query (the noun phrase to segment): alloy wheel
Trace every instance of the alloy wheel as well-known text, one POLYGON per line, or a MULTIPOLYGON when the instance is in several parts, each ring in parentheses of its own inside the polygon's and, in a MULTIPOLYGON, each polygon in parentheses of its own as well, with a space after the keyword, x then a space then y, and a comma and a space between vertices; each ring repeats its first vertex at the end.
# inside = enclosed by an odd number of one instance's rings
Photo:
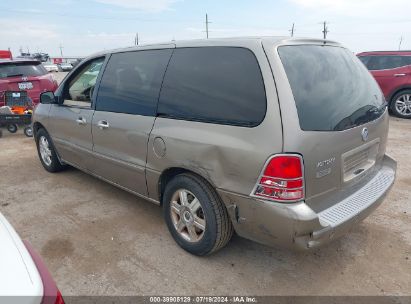
POLYGON ((39 149, 41 157, 44 163, 48 166, 50 166, 52 162, 52 153, 50 147, 49 142, 45 136, 41 136, 39 140, 39 149))
POLYGON ((402 94, 404 95, 400 95, 395 101, 395 107, 398 113, 404 116, 411 116, 411 94, 402 94))
POLYGON ((195 195, 186 189, 178 189, 173 195, 170 204, 171 219, 175 229, 182 238, 189 242, 197 242, 201 240, 204 234, 206 227, 206 222, 202 205, 195 195))

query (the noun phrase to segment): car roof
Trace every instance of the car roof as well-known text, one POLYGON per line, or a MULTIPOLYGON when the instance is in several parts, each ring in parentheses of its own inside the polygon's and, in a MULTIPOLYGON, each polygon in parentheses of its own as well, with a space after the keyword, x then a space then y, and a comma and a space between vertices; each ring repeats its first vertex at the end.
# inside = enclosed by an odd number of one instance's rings
POLYGON ((40 61, 35 59, 30 59, 17 58, 13 59, 0 59, 0 64, 15 63, 30 63, 37 64, 41 63, 40 61))
POLYGON ((215 46, 240 46, 260 44, 264 42, 268 42, 274 44, 285 44, 289 43, 296 44, 326 44, 338 46, 342 46, 340 44, 334 41, 328 40, 308 38, 294 38, 286 36, 254 36, 250 37, 239 37, 219 38, 205 39, 183 40, 166 42, 162 43, 148 44, 116 49, 102 51, 87 57, 87 59, 114 53, 147 49, 166 48, 196 47, 215 46))
POLYGON ((407 50, 401 50, 399 51, 373 51, 363 52, 356 55, 359 56, 375 56, 386 55, 390 56, 394 55, 405 56, 411 56, 411 51, 407 50))

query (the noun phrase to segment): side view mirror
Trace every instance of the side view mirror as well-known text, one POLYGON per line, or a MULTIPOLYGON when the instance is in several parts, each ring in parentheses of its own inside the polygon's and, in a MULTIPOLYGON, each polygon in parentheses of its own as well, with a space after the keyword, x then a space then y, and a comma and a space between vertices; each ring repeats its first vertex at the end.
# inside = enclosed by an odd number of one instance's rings
POLYGON ((45 104, 56 104, 58 103, 57 99, 52 91, 48 91, 40 94, 40 103, 45 104))

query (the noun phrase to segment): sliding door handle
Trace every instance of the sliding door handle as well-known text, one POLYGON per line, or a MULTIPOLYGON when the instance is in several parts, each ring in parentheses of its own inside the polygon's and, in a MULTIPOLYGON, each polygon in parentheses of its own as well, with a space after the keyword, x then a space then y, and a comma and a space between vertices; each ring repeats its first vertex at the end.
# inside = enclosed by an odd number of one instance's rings
POLYGON ((82 117, 78 117, 80 118, 76 119, 77 124, 82 125, 86 125, 87 123, 86 119, 82 117))
POLYGON ((109 128, 110 125, 109 124, 106 120, 102 120, 98 122, 97 125, 101 130, 109 128))

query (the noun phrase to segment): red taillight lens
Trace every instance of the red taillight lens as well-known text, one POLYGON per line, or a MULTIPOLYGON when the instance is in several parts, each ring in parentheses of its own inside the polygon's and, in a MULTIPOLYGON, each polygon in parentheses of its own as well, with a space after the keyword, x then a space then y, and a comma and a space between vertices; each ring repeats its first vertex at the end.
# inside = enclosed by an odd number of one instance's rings
POLYGON ((54 304, 65 304, 64 300, 60 291, 58 291, 57 294, 57 296, 54 304))
POLYGON ((252 194, 256 196, 281 202, 293 202, 301 200, 304 198, 304 187, 303 166, 302 157, 298 155, 292 155, 285 154, 281 155, 276 155, 271 158, 266 165, 263 171, 263 173, 256 186, 252 194))

